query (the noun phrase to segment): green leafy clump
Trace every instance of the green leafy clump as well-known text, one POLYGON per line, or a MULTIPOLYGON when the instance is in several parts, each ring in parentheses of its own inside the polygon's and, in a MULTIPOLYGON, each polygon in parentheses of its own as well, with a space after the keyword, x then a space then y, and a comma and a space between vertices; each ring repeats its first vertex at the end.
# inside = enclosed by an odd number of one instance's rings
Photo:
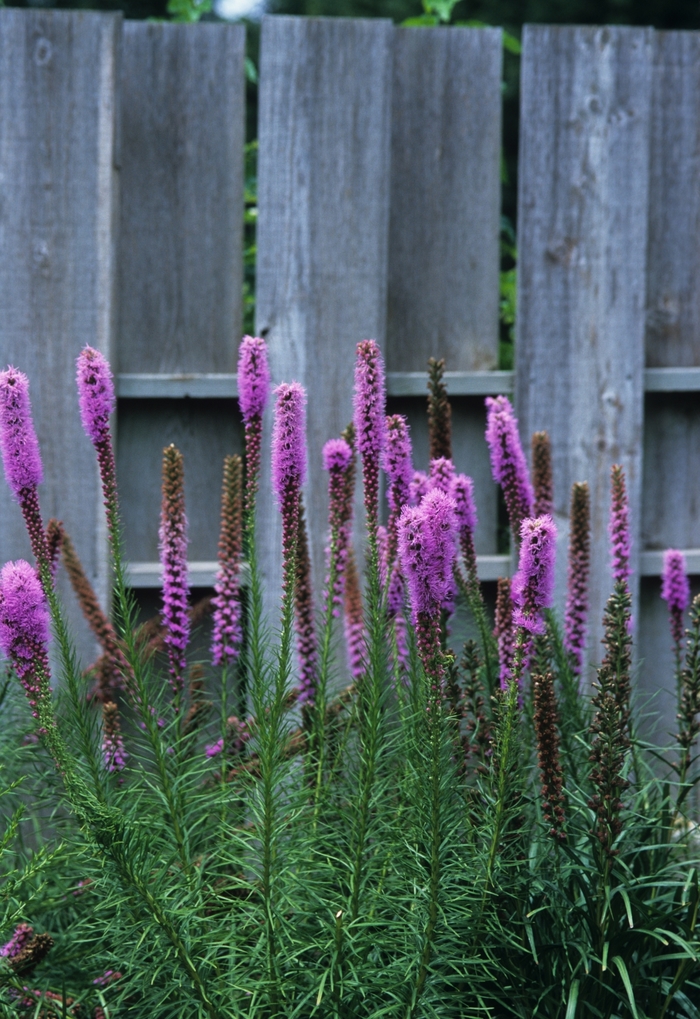
MULTIPOLYGON (((361 663, 348 685, 340 654, 338 579, 344 572, 348 518, 333 516, 323 611, 318 615, 314 695, 299 708, 294 645, 298 540, 291 539, 280 623, 265 620, 256 546, 254 497, 242 501, 239 490, 221 554, 244 547, 247 561, 240 571, 241 629, 236 650, 219 667, 189 658, 184 690, 174 695, 167 679, 167 649, 159 620, 141 623, 124 572, 119 527, 112 529, 113 591, 111 621, 100 609, 69 540, 62 548, 75 589, 106 652, 86 674, 77 661, 47 564, 39 564, 52 611, 58 682, 39 707, 39 735, 16 677, 9 671, 0 689, 3 834, 0 838, 1 924, 6 944, 0 962, 0 1015, 238 1019, 315 1016, 319 1019, 529 1017, 552 1019, 694 1019, 700 1011, 698 829, 692 814, 698 699, 700 603, 693 607, 683 670, 678 760, 668 764, 636 735, 631 699, 629 594, 619 582, 605 610, 605 655, 591 702, 583 696, 554 613, 545 610, 542 632, 516 631, 512 669, 504 671, 482 591, 462 563, 455 571, 459 595, 432 620, 389 605, 390 578, 402 562, 371 533, 364 584, 361 663), (475 636, 460 649, 450 631, 461 617, 473 619, 475 636), (11 939, 21 923, 33 929, 24 955, 16 954, 11 939)), ((436 444, 448 419, 441 363, 431 394, 436 444)), ((355 461, 347 459, 335 493, 351 501, 355 461)), ((354 441, 351 429, 336 452, 350 458, 354 441)), ((195 627, 210 607, 208 602, 190 610, 195 627)))

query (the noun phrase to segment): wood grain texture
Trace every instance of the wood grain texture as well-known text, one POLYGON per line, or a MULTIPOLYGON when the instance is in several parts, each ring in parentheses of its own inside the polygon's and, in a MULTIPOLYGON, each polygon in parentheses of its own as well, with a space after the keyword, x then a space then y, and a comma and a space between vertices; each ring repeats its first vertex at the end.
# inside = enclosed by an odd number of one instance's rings
POLYGON ((640 534, 646 258, 653 33, 648 29, 547 27, 527 26, 523 37, 519 190, 519 242, 516 397, 523 439, 539 428, 549 431, 553 444, 555 508, 561 534, 560 577, 565 565, 565 539, 570 487, 574 481, 587 480, 592 490, 592 554, 590 658, 599 659, 600 618, 611 587, 607 534, 611 464, 624 464, 630 498, 634 565, 640 534))
MULTIPOLYGON (((81 429, 75 385, 75 358, 87 342, 111 356, 116 202, 114 159, 114 103, 121 25, 121 15, 78 12, 1 9, 0 14, 0 291, 3 300, 0 321, 0 364, 12 363, 29 375, 33 410, 43 456, 45 480, 39 492, 44 517, 59 516, 72 536, 88 574, 103 599, 107 590, 105 535, 97 469, 92 447, 81 429)), ((31 556, 21 515, 4 481, 0 485, 0 560, 31 556)), ((69 593, 66 599, 69 619, 78 637, 85 665, 94 658, 94 644, 69 593)))
POLYGON ((499 248, 502 43, 499 29, 403 28, 395 31, 392 114, 391 187, 387 329, 387 358, 390 370, 423 371, 430 356, 446 358, 448 370, 495 369, 498 359, 499 248))
POLYGON ((245 29, 241 26, 216 24, 182 25, 126 21, 124 28, 121 152, 121 207, 119 295, 119 370, 127 372, 233 371, 242 320, 242 259, 245 29))
POLYGON ((700 290, 697 284, 700 273, 700 121, 700 32, 657 32, 654 37, 647 279, 646 358, 648 366, 700 366, 700 290))
MULTIPOLYGON (((326 439, 338 435, 352 417, 352 384, 356 342, 370 336, 383 343, 385 334, 389 189, 391 83, 393 29, 390 21, 266 17, 262 22, 259 116, 257 303, 257 332, 268 340, 274 381, 297 379, 308 388, 308 437, 310 476, 305 495, 317 592, 321 590, 327 518, 326 476, 321 468, 321 450, 326 439)), ((272 609, 279 605, 281 531, 278 511, 272 500, 269 481, 269 426, 265 439, 259 522, 261 565, 272 609)))
POLYGON ((686 548, 700 548, 700 479, 697 468, 700 458, 700 417, 697 394, 651 394, 646 397, 645 404, 642 527, 642 545, 645 549, 686 548))
POLYGON ((117 466, 127 557, 131 561, 158 561, 158 533, 161 496, 162 448, 173 442, 183 455, 185 474, 185 495, 189 539, 188 556, 190 560, 216 561, 220 519, 220 503, 224 456, 242 451, 242 425, 236 401, 230 400, 124 400, 119 402, 117 457, 117 466))

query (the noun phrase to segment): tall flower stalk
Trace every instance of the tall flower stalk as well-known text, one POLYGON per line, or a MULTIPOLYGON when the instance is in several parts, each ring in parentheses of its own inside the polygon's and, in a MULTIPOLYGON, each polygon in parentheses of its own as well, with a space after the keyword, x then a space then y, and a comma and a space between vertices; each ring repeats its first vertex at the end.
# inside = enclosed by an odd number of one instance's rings
POLYGON ((363 340, 358 344, 355 371, 354 408, 354 421, 357 447, 362 461, 365 509, 372 555, 376 556, 376 535, 378 524, 379 473, 380 462, 385 443, 386 429, 385 414, 386 396, 383 358, 375 340, 363 340))
POLYGON ((590 552, 590 496, 588 482, 573 484, 571 493, 570 532, 568 555, 567 590, 564 635, 564 645, 571 658, 574 674, 578 677, 582 676, 586 643, 589 605, 590 552))
POLYGON ((554 510, 553 495, 553 478, 551 444, 547 431, 533 432, 531 443, 532 457, 532 479, 534 491, 534 516, 553 515, 554 510))
POLYGON ((629 581, 631 574, 630 560, 631 544, 629 521, 629 512, 624 471, 621 465, 613 465, 611 472, 611 509, 609 527, 613 578, 615 583, 622 583, 629 588, 629 581))
POLYGON ((502 488, 509 516, 511 529, 515 545, 519 544, 521 524, 524 520, 533 516, 534 510, 534 495, 518 431, 518 423, 509 400, 504 396, 486 398, 487 416, 486 441, 489 447, 493 478, 502 488))
POLYGON ((299 702, 301 706, 314 707, 318 678, 318 653, 314 617, 314 608, 311 578, 311 563, 307 530, 303 502, 301 497, 299 503, 296 568, 295 601, 295 614, 299 663, 299 702))
POLYGON ((212 639, 211 652, 213 665, 230 665, 238 658, 242 639, 240 573, 242 542, 242 461, 239 455, 225 457, 221 502, 221 521, 218 554, 219 566, 215 586, 212 639))
POLYGON ((102 353, 87 345, 77 359, 77 383, 82 424, 96 451, 102 486, 108 531, 113 543, 119 539, 119 518, 115 460, 109 425, 109 418, 116 404, 113 376, 108 362, 102 353))
POLYGON ((45 593, 34 569, 23 560, 6 563, 0 572, 0 647, 6 657, 10 660, 25 691, 34 718, 39 720, 42 701, 45 706, 50 698, 49 680, 50 676, 48 653, 50 614, 45 593))
POLYGON ((682 646, 684 635, 683 616, 690 602, 690 586, 686 568, 685 557, 680 550, 669 549, 664 552, 663 563, 661 597, 667 602, 674 650, 675 670, 680 693, 680 677, 682 661, 682 646))
POLYGON ((270 372, 268 363, 267 346, 264 340, 258 337, 245 336, 240 344, 237 376, 239 405, 245 428, 245 471, 246 477, 245 500, 245 511, 248 522, 246 529, 252 525, 259 482, 262 433, 262 420, 269 396, 270 382, 270 372))
POLYGON ((163 452, 161 519, 159 533, 160 555, 162 570, 162 617, 165 630, 164 641, 168 652, 170 683, 178 700, 184 688, 185 671, 187 666, 186 651, 190 635, 189 592, 187 574, 187 521, 185 513, 184 488, 184 464, 182 455, 172 443, 163 452))
POLYGON ((496 601, 494 635, 497 643, 498 651, 500 689, 505 690, 511 677, 515 644, 515 633, 513 625, 513 605, 510 578, 499 578, 497 584, 497 597, 496 601))
POLYGON ((565 820, 563 783, 559 749, 559 721, 552 673, 533 676, 534 710, 534 724, 537 741, 538 759, 540 772, 543 815, 546 823, 550 825, 550 835, 558 841, 563 842, 566 838, 564 830, 565 820))
POLYGON ((430 358, 428 362, 428 415, 430 459, 434 460, 439 458, 452 459, 451 406, 443 379, 445 366, 445 359, 430 358))
POLYGON ((519 683, 523 672, 529 661, 533 637, 542 635, 545 631, 543 609, 551 607, 554 590, 554 568, 556 548, 556 530, 552 517, 545 515, 541 517, 525 519, 521 525, 519 567, 512 581, 511 592, 514 606, 513 619, 516 635, 512 672, 512 677, 519 683))

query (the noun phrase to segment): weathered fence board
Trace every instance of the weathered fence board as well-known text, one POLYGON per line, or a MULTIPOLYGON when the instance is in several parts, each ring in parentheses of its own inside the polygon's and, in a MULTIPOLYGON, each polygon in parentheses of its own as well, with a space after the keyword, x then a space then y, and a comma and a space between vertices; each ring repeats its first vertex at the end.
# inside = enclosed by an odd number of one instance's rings
POLYGON ((124 22, 120 199, 118 370, 126 372, 232 371, 241 328, 245 32, 242 26, 210 24, 184 25, 124 22))
MULTIPOLYGON (((0 11, 0 291, 3 300, 0 321, 0 363, 13 363, 29 375, 34 414, 44 462, 45 482, 39 492, 44 515, 61 517, 74 540, 89 576, 102 595, 106 593, 105 537, 95 457, 80 424, 75 385, 75 358, 87 342, 111 356, 115 221, 114 112, 121 16, 92 13, 4 9, 0 11)), ((30 555, 20 511, 4 482, 0 486, 0 559, 30 555)), ((76 625, 83 654, 90 657, 95 648, 70 597, 68 601, 71 622, 76 625)))
POLYGON ((544 27, 526 26, 523 38, 518 240, 519 252, 516 397, 523 437, 540 428, 549 431, 553 445, 556 520, 565 539, 570 487, 574 481, 589 480, 592 504, 591 657, 599 658, 600 619, 611 587, 607 534, 611 464, 621 462, 625 468, 630 498, 634 565, 639 548, 641 493, 645 288, 653 32, 647 29, 544 27))
MULTIPOLYGON (((356 342, 363 337, 385 340, 391 93, 393 27, 387 20, 355 21, 277 17, 262 20, 259 114, 258 213, 256 305, 257 331, 268 341, 274 381, 297 379, 309 389, 308 446, 312 482, 305 491, 317 590, 322 582, 327 509, 320 451, 327 438, 338 435, 352 417, 352 378, 356 342)), ((272 504, 266 448, 260 502, 259 534, 264 535, 261 563, 272 604, 278 604, 281 534, 277 508, 272 504)))

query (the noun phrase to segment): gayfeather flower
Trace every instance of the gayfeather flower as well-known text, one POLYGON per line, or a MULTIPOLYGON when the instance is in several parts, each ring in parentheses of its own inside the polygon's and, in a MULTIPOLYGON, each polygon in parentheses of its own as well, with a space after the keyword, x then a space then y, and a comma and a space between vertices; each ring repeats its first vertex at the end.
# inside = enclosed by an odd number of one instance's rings
POLYGON ((383 589, 386 587, 389 577, 389 541, 387 529, 384 525, 379 525, 377 529, 377 544, 378 556, 379 576, 380 584, 383 589))
POLYGON ((534 432, 531 439, 533 484, 535 499, 534 516, 553 515, 553 479, 550 437, 546 431, 534 432))
POLYGON ((272 437, 272 484, 282 516, 283 534, 283 588, 285 598, 293 596, 296 573, 296 549, 298 537, 301 488, 306 476, 306 416, 305 412, 306 394, 302 386, 293 382, 280 384, 275 390, 276 403, 272 437))
POLYGON ((532 517, 534 509, 534 496, 518 432, 517 422, 510 401, 504 396, 486 398, 487 416, 486 441, 489 447, 493 477, 496 482, 501 485, 508 510, 512 533, 517 544, 520 536, 520 525, 525 518, 532 517))
POLYGON ((96 451, 101 480, 109 534, 115 540, 119 530, 115 457, 109 427, 109 417, 115 406, 115 394, 112 373, 106 358, 92 347, 86 346, 77 359, 77 383, 82 424, 96 451))
POLYGON ((43 471, 38 442, 32 418, 27 375, 12 367, 0 373, 0 443, 6 479, 22 511, 29 535, 32 551, 38 563, 50 564, 49 551, 38 502, 37 487, 43 480, 43 471))
POLYGON ((444 493, 450 495, 455 475, 455 469, 451 460, 441 457, 430 461, 430 468, 429 485, 430 489, 438 489, 444 493))
POLYGON ((409 486, 409 504, 412 506, 418 506, 430 489, 430 482, 428 476, 425 471, 415 470, 409 486))
POLYGON ((611 543, 612 564, 614 581, 628 585, 631 572, 629 560, 631 547, 629 524, 629 514, 624 471, 621 465, 613 465, 611 471, 612 493, 609 532, 611 543))
POLYGON ((686 570, 685 558, 682 552, 674 549, 667 549, 663 557, 663 567, 661 597, 667 602, 670 616, 671 630, 679 665, 681 645, 684 637, 683 616, 690 602, 690 585, 686 570))
POLYGON ((111 773, 120 772, 124 769, 128 755, 125 749, 123 737, 121 731, 117 704, 112 701, 104 701, 103 706, 103 729, 102 750, 105 769, 111 773))
POLYGON ((311 564, 303 501, 299 498, 298 531, 296 550, 295 617, 297 635, 297 646, 300 666, 298 703, 310 707, 314 706, 317 683, 317 647, 315 631, 313 598, 311 582, 311 564))
POLYGON ((242 538, 242 462, 239 455, 225 457, 221 509, 221 523, 218 554, 219 566, 215 587, 212 640, 211 651, 213 665, 230 664, 238 657, 242 637, 240 587, 239 579, 242 538))
POLYGON ((589 606, 590 548, 590 497, 588 484, 584 482, 572 485, 570 524, 570 535, 568 555, 567 594, 565 618, 564 646, 572 657, 574 673, 578 676, 582 674, 587 632, 587 622, 589 606))
POLYGON ((354 419, 357 448, 361 456, 363 471, 365 509, 367 515, 370 540, 375 541, 378 522, 378 489, 380 458, 385 444, 386 423, 385 418, 386 395, 383 358, 375 340, 364 340, 357 344, 354 384, 354 419))
POLYGON ((262 417, 268 400, 270 385, 270 373, 265 341, 260 338, 244 336, 239 348, 238 371, 237 377, 240 409, 244 421, 245 435, 245 449, 246 483, 245 504, 247 515, 253 514, 259 479, 262 431, 262 417))
POLYGON ((27 943, 33 939, 34 935, 34 929, 29 925, 25 923, 17 925, 13 934, 9 941, 0 948, 0 956, 10 959, 14 959, 20 953, 27 943))
POLYGON ((45 593, 34 569, 26 561, 7 562, 0 572, 0 648, 13 665, 29 699, 29 703, 35 718, 39 717, 38 707, 40 700, 48 696, 50 675, 48 653, 50 615, 45 593))
POLYGON ((386 444, 383 456, 383 467, 388 479, 387 497, 389 504, 388 541, 388 560, 391 567, 395 559, 398 521, 401 510, 410 500, 410 487, 413 476, 412 451, 409 427, 406 418, 397 414, 386 417, 386 444))
POLYGON ((474 536, 478 521, 473 489, 473 480, 465 474, 457 474, 452 478, 449 493, 455 504, 455 515, 457 522, 460 546, 467 570, 468 580, 471 585, 478 584, 477 566, 474 536))
POLYGON ((561 842, 566 840, 564 829, 565 818, 562 773, 559 750, 558 714, 552 673, 533 677, 534 709, 534 722, 537 741, 544 819, 550 826, 549 835, 561 842))
POLYGON ((510 578, 499 578, 497 584, 497 598, 496 602, 494 636, 497 642, 498 649, 500 688, 506 690, 511 677, 515 646, 515 635, 513 625, 513 607, 510 578))
POLYGON ((358 682, 366 672, 366 647, 362 600, 358 573, 352 546, 348 553, 346 570, 344 627, 349 668, 353 681, 358 682))
POLYGON ((445 359, 437 360, 431 357, 428 362, 428 415, 430 454, 430 460, 444 458, 448 460, 452 460, 451 407, 443 379, 445 364, 445 359))
POLYGON ((456 553, 456 535, 457 525, 454 500, 438 489, 434 489, 426 495, 419 507, 404 507, 399 522, 399 557, 403 574, 407 583, 414 619, 421 615, 433 617, 439 614, 442 604, 452 591, 453 569, 456 553))
POLYGON ((172 444, 164 449, 163 460, 161 520, 159 532, 160 558, 163 572, 162 581, 162 617, 165 630, 164 642, 168 652, 171 685, 177 696, 183 690, 186 664, 185 652, 189 641, 190 623, 188 600, 189 593, 187 575, 187 524, 184 499, 184 467, 182 455, 172 444))
POLYGON ((328 587, 333 569, 333 591, 326 590, 325 599, 332 595, 333 603, 333 616, 338 616, 342 605, 345 579, 345 570, 349 541, 349 522, 352 514, 351 497, 348 482, 348 471, 354 474, 353 453, 352 446, 343 438, 328 440, 323 449, 323 465, 329 476, 329 515, 330 545, 326 551, 326 558, 328 574, 326 581, 328 587))
POLYGON ((554 586, 554 568, 556 548, 556 529, 552 519, 548 514, 534 519, 525 519, 521 525, 521 539, 518 571, 512 582, 512 596, 515 607, 514 616, 515 625, 532 634, 543 634, 545 629, 541 614, 541 610, 552 605, 554 586))

